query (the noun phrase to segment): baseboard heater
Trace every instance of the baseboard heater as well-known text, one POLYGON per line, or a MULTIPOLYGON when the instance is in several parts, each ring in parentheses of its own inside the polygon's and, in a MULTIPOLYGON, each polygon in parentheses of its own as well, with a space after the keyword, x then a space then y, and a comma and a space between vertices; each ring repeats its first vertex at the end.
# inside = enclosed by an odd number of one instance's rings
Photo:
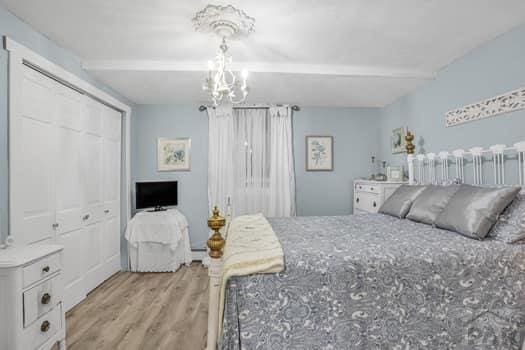
POLYGON ((202 261, 205 259, 207 252, 207 250, 205 249, 192 249, 191 251, 192 257, 192 261, 202 261))

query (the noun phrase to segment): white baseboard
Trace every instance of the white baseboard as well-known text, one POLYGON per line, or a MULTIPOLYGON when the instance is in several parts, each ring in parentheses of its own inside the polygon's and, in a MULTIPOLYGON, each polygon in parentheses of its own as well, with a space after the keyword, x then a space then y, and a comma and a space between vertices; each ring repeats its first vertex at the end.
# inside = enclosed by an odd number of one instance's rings
POLYGON ((207 252, 204 250, 200 251, 202 250, 196 251, 192 250, 191 252, 192 256, 192 261, 203 261, 207 255, 207 252))

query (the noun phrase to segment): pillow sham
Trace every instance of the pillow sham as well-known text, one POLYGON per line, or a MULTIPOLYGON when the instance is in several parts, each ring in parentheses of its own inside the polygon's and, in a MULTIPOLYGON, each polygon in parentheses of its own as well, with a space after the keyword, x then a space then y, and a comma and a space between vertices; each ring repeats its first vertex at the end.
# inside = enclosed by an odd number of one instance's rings
POLYGON ((408 213, 413 202, 416 198, 427 186, 415 185, 402 185, 395 190, 395 191, 383 204, 379 209, 379 213, 385 214, 393 216, 400 218, 405 218, 406 214, 408 213))
POLYGON ((501 241, 507 243, 525 243, 525 192, 520 192, 512 202, 502 213, 498 218, 496 223, 489 234, 490 237, 494 237, 495 240, 501 241))
POLYGON ((463 184, 452 197, 447 205, 437 218, 435 223, 437 227, 457 232, 471 238, 482 239, 486 237, 490 230, 494 225, 499 215, 512 201, 520 191, 520 187, 488 188, 463 184))
POLYGON ((406 217, 408 219, 426 224, 433 225, 439 214, 443 211, 450 200, 460 187, 459 185, 438 186, 434 185, 429 185, 414 201, 406 217))

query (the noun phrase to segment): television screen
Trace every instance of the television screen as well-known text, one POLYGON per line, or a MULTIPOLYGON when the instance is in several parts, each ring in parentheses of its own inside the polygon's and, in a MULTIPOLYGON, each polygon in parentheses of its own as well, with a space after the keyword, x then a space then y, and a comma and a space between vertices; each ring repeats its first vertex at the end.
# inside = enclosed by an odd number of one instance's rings
POLYGON ((178 204, 178 198, 177 181, 169 181, 165 182, 136 182, 136 209, 152 208, 170 206, 174 206, 178 204))

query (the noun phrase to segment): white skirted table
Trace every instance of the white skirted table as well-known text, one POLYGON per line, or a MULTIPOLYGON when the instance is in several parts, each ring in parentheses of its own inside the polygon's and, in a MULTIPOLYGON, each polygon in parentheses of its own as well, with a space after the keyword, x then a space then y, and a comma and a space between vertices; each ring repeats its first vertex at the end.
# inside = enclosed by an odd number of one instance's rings
POLYGON ((128 243, 129 260, 130 270, 136 272, 171 272, 175 271, 183 264, 189 265, 192 262, 188 228, 188 223, 184 215, 176 209, 169 209, 165 211, 151 212, 144 211, 137 213, 130 221, 126 230, 125 236, 128 243))

